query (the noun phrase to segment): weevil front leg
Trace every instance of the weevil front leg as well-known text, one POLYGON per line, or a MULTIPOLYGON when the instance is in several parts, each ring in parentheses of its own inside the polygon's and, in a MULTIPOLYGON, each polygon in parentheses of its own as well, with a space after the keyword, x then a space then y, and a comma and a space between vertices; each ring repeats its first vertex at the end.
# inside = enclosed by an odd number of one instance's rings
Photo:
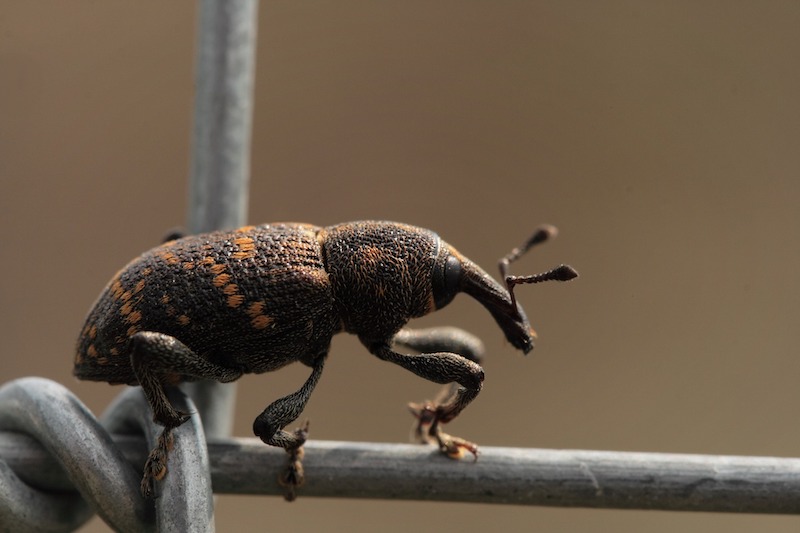
POLYGON ((442 431, 440 425, 454 419, 480 392, 485 374, 479 364, 455 353, 444 352, 424 353, 413 355, 401 354, 391 349, 386 342, 371 343, 364 342, 369 351, 381 359, 394 363, 432 382, 443 384, 457 383, 456 389, 446 400, 439 402, 428 402, 420 405, 412 404, 412 411, 418 419, 420 436, 425 440, 435 439, 441 452, 452 458, 462 458, 466 450, 477 458, 478 448, 474 443, 447 434, 442 431), (427 428, 426 434, 422 429, 427 428))
POLYGON ((253 426, 254 433, 264 442, 270 445, 283 448, 289 455, 289 460, 287 468, 279 477, 279 483, 286 488, 285 500, 292 501, 296 498, 296 489, 304 483, 304 474, 302 465, 303 451, 302 447, 308 436, 308 422, 293 432, 287 432, 283 428, 298 418, 304 409, 311 394, 319 381, 324 365, 325 356, 321 355, 316 361, 311 374, 302 387, 297 391, 277 400, 268 406, 255 420, 253 426))
POLYGON ((130 338, 132 347, 130 359, 133 371, 153 412, 153 420, 164 427, 145 464, 141 488, 142 494, 146 497, 153 497, 155 482, 166 476, 168 457, 173 441, 172 430, 185 422, 190 415, 175 409, 167 398, 165 387, 174 385, 188 379, 206 379, 224 382, 233 381, 242 375, 240 371, 219 366, 202 358, 185 345, 173 337, 161 333, 145 331, 137 333, 130 338))

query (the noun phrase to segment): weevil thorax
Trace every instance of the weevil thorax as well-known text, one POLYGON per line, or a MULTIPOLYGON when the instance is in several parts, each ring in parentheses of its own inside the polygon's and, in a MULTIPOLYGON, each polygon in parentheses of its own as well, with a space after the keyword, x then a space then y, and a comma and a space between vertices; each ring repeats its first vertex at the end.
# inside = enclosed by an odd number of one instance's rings
POLYGON ((325 267, 328 273, 336 302, 345 330, 370 340, 385 340, 391 337, 411 319, 421 316, 447 305, 457 291, 458 277, 451 272, 456 260, 448 262, 449 248, 433 231, 400 223, 376 221, 362 221, 342 224, 326 228, 320 232, 325 267))

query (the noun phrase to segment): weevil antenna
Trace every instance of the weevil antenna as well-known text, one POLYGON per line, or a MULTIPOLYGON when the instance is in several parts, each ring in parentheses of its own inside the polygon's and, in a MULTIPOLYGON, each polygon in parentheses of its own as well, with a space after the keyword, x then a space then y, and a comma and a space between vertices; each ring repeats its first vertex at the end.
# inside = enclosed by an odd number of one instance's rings
POLYGON ((507 278, 509 265, 521 257, 530 249, 534 246, 543 243, 556 236, 558 232, 557 228, 551 225, 541 225, 522 246, 515 248, 505 256, 499 260, 499 267, 502 279, 507 278))
POLYGON ((533 234, 522 246, 515 248, 508 254, 499 260, 499 269, 502 277, 505 281, 513 309, 517 309, 517 304, 514 292, 514 287, 519 284, 537 283, 547 281, 567 281, 575 278, 579 275, 571 266, 561 265, 548 271, 528 276, 508 276, 509 265, 521 257, 530 249, 536 245, 543 243, 557 235, 557 229, 551 225, 542 225, 533 234))

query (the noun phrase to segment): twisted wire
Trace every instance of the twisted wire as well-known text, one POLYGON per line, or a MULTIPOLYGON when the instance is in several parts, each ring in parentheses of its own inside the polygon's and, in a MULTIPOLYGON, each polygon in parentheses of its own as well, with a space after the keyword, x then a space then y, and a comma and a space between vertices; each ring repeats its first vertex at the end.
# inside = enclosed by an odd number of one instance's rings
MULTIPOLYGON (((170 457, 170 472, 160 484, 160 496, 155 502, 144 500, 138 491, 142 466, 159 428, 149 421, 149 411, 139 388, 128 389, 120 395, 98 422, 72 393, 59 384, 40 378, 24 378, 0 386, 0 531, 70 531, 80 526, 96 511, 112 528, 122 531, 213 531, 212 481, 215 493, 282 495, 277 475, 286 465, 286 453, 254 438, 212 439, 206 444, 198 415, 175 432, 175 447, 170 457)), ((307 481, 299 492, 300 497, 370 498, 573 507, 751 513, 800 514, 800 459, 788 458, 484 447, 478 462, 449 460, 431 446, 320 441, 307 442, 304 462, 307 481)), ((170 397, 180 409, 192 410, 192 403, 180 394, 170 397)))

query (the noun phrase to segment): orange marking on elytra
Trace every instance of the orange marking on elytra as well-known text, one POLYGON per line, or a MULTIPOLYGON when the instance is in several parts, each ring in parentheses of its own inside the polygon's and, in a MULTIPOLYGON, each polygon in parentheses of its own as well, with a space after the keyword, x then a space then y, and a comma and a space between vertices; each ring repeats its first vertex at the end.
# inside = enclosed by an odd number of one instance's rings
POLYGON ((256 248, 254 240, 249 237, 240 237, 233 240, 233 243, 239 247, 239 250, 232 254, 232 258, 239 260, 247 259, 255 257, 256 253, 255 252, 256 248))
POLYGON ((195 263, 191 261, 187 261, 182 263, 182 267, 186 270, 191 270, 195 267, 195 263))
POLYGON ((169 295, 165 294, 163 294, 160 300, 162 304, 166 305, 167 304, 170 302, 170 298, 169 295))
POLYGON ((252 319, 262 314, 265 305, 265 301, 256 301, 258 302, 252 302, 247 308, 246 312, 252 319))
POLYGON ((126 315, 130 314, 133 309, 133 307, 132 303, 128 301, 121 307, 119 311, 121 315, 126 315))
POLYGON ((238 291, 238 285, 234 284, 227 284, 223 289, 223 293, 227 295, 231 295, 237 293, 238 291))
POLYGON ((207 265, 212 265, 215 263, 215 259, 213 257, 207 256, 201 260, 201 262, 202 264, 207 265))
POLYGON ((180 262, 179 258, 174 254, 170 251, 163 251, 160 253, 160 257, 168 264, 176 264, 180 262))
POLYGON ((125 291, 125 292, 121 294, 120 299, 126 302, 130 299, 132 295, 131 291, 125 291))
POLYGON ((142 291, 145 285, 145 280, 142 279, 138 281, 133 290, 134 294, 138 293, 142 291))
POLYGON ((225 265, 221 264, 214 264, 214 265, 209 268, 211 269, 209 269, 211 273, 217 275, 222 273, 225 269, 225 265))
POLYGON ((121 284, 120 280, 117 279, 112 285, 111 287, 111 291, 112 295, 115 299, 119 299, 123 293, 124 291, 121 284))
POLYGON ((213 285, 218 288, 227 285, 231 278, 231 275, 226 273, 222 273, 218 275, 213 279, 213 285))
POLYGON ((141 271, 141 275, 143 276, 147 276, 151 274, 153 272, 152 268, 148 267, 141 271))
POLYGON ((187 315, 183 314, 178 317, 177 320, 179 324, 184 326, 189 324, 191 320, 187 315))
POLYGON ((141 320, 142 316, 141 312, 137 310, 136 310, 132 312, 125 318, 126 322, 133 324, 137 323, 141 320))
POLYGON ((255 316, 251 321, 251 325, 256 329, 264 329, 270 325, 274 320, 274 319, 266 315, 260 314, 262 315, 255 316))
POLYGON ((255 226, 249 225, 245 225, 233 231, 236 233, 245 233, 255 229, 255 226))
POLYGON ((90 344, 87 349, 86 352, 88 356, 94 358, 98 357, 99 354, 96 348, 93 344, 90 344))
POLYGON ((126 333, 128 337, 130 337, 141 331, 140 327, 136 325, 131 325, 128 329, 126 333))
POLYGON ((230 295, 227 299, 227 304, 229 307, 236 308, 242 304, 244 300, 244 296, 240 294, 230 295))
POLYGON ((97 335, 97 327, 94 325, 92 325, 89 330, 88 333, 89 338, 91 339, 95 339, 97 335))

